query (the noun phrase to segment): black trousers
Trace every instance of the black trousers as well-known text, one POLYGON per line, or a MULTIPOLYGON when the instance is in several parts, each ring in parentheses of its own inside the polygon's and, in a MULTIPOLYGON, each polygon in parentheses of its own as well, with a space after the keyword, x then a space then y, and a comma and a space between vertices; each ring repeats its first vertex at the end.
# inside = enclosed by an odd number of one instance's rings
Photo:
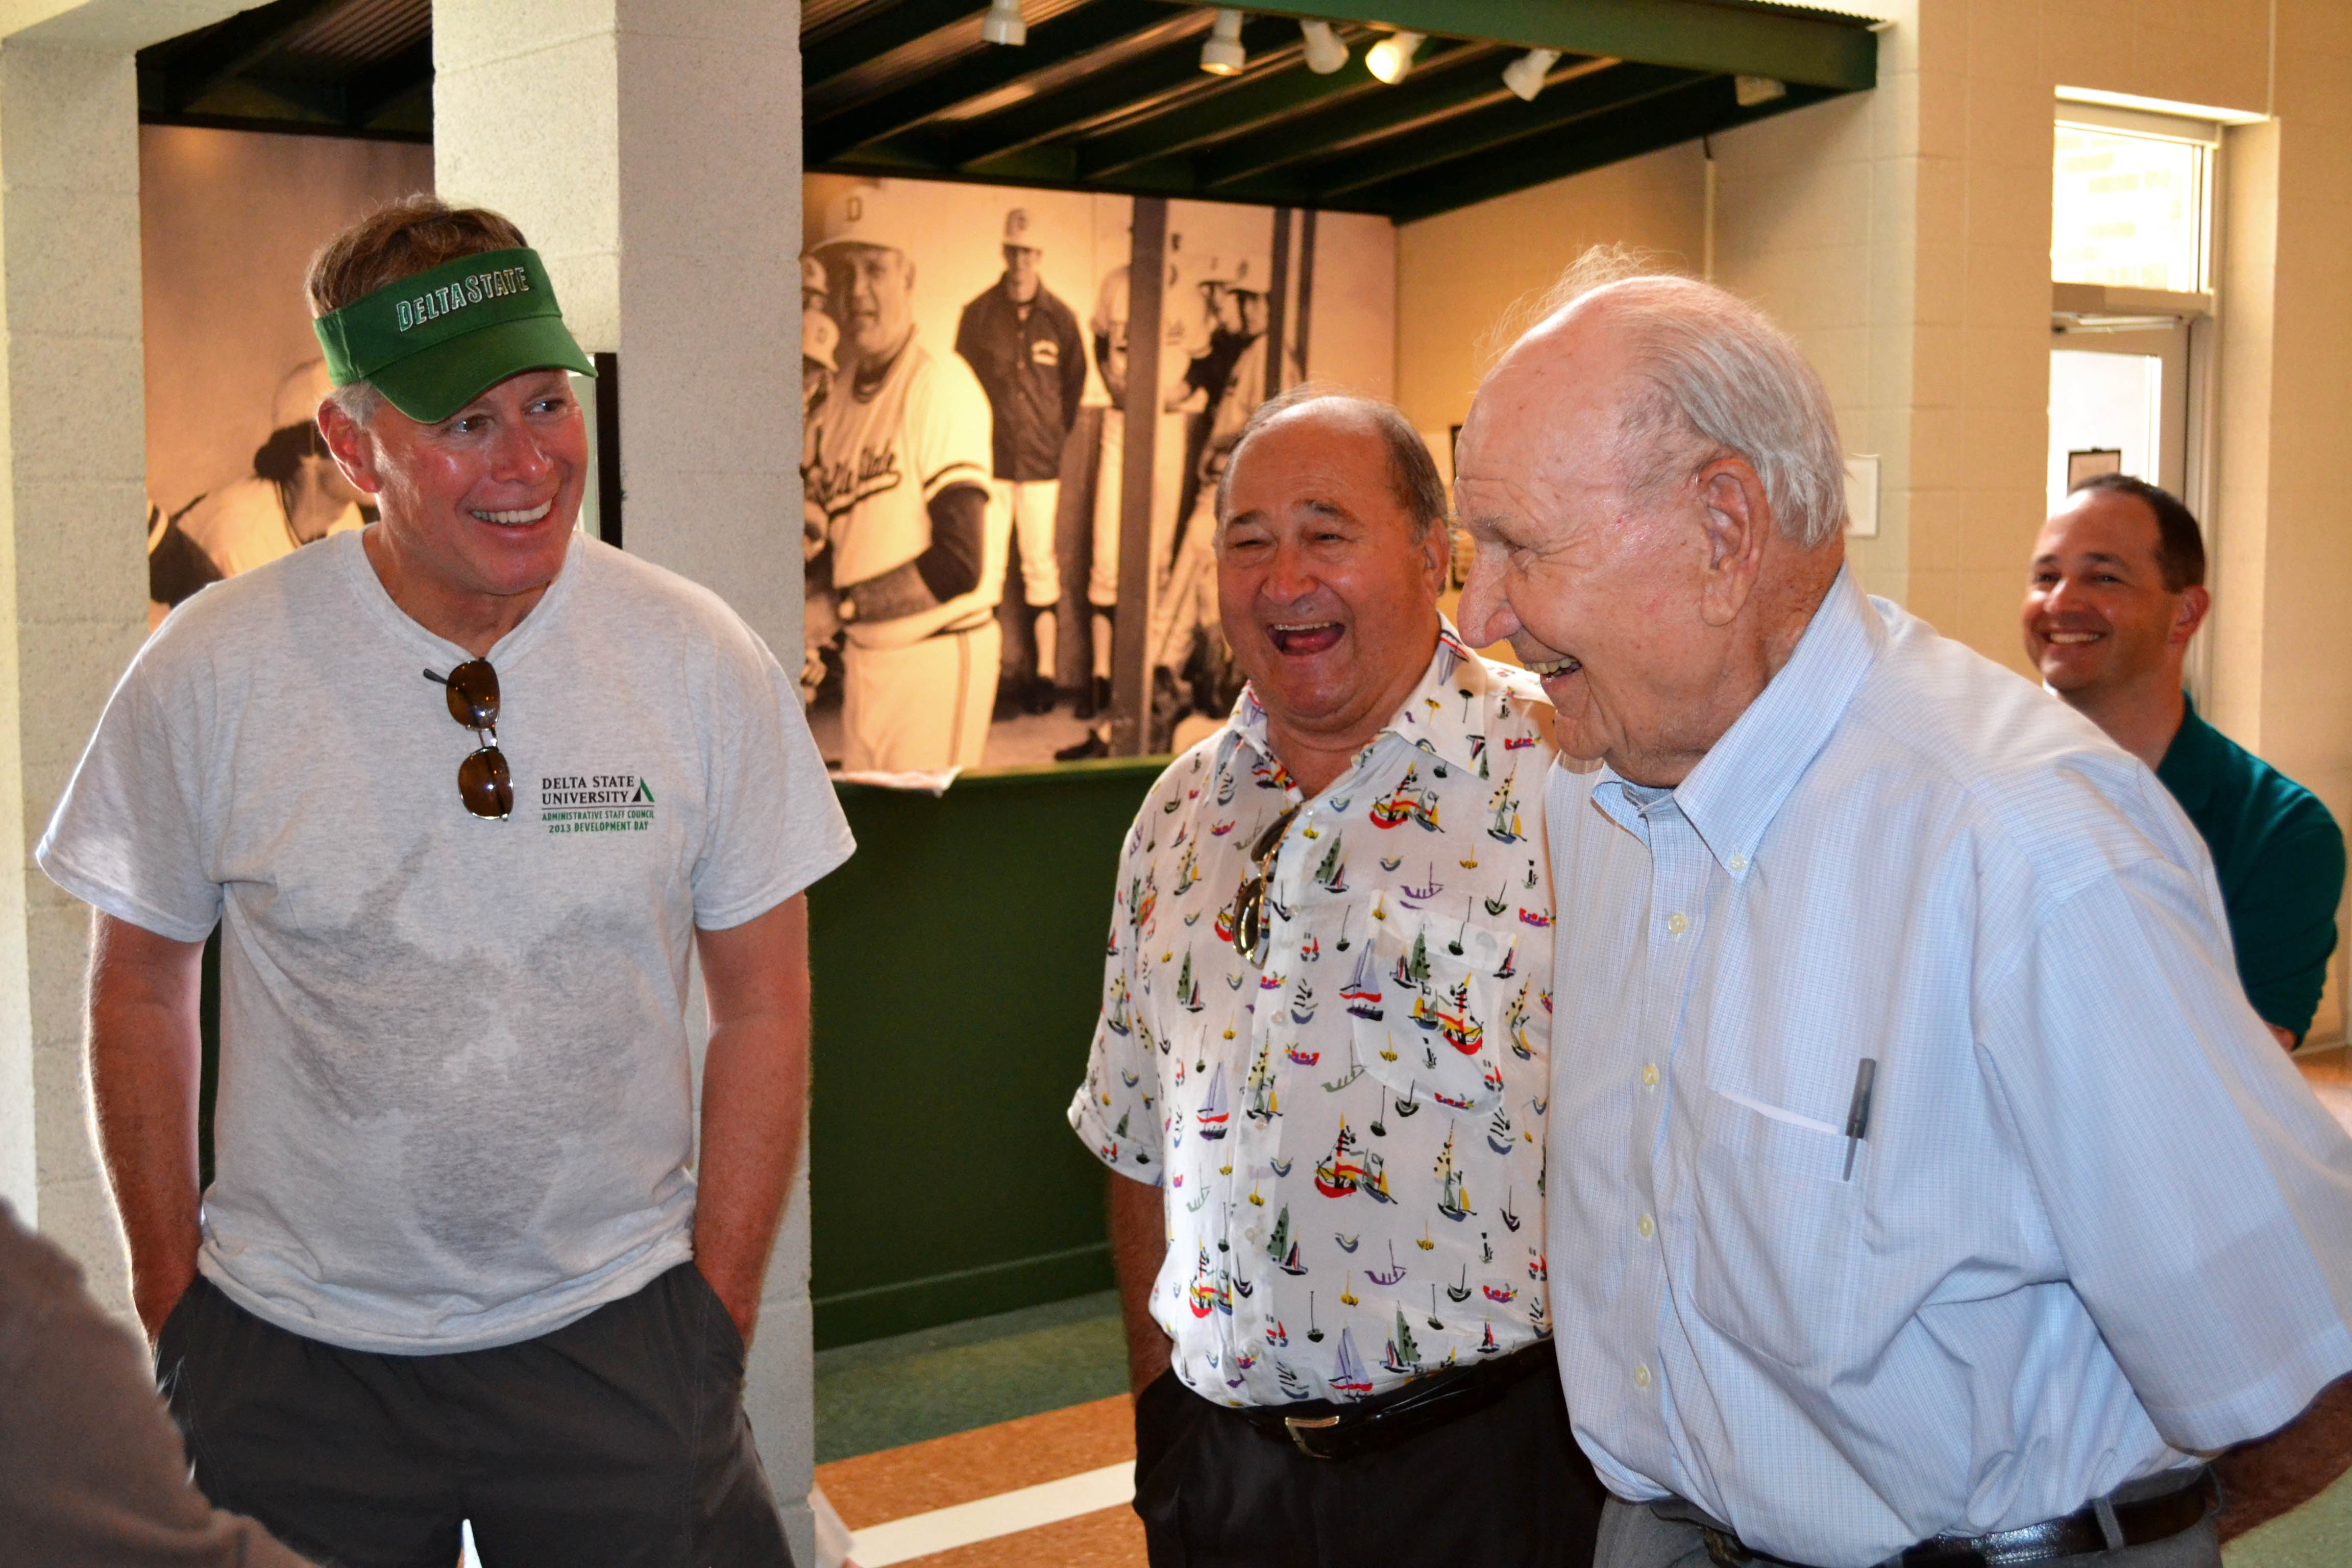
POLYGON ((1570 1430, 1560 1384, 1550 1373, 1526 1377, 1494 1405, 1382 1450, 1343 1460, 1313 1459, 1230 1411, 1195 1394, 1170 1372, 1137 1400, 1136 1510, 1145 1523, 1150 1568, 1362 1568, 1369 1563, 1543 1568, 1589 1568, 1604 1491, 1570 1430))
POLYGON ((638 1292, 541 1338, 495 1349, 445 1355, 388 1355, 347 1350, 284 1331, 247 1312, 201 1276, 164 1323, 157 1349, 158 1381, 186 1442, 196 1484, 217 1506, 256 1517, 283 1542, 329 1568, 450 1568, 458 1556, 460 1520, 470 1519, 485 1568, 572 1568, 588 1563, 667 1568, 789 1568, 791 1559, 741 1404, 745 1349, 730 1316, 691 1261, 666 1272, 638 1292))

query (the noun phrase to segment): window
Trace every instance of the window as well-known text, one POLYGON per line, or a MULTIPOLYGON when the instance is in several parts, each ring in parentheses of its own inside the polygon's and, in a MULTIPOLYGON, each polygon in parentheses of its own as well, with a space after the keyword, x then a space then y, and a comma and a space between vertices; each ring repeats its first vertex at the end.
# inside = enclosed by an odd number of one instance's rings
MULTIPOLYGON (((2074 483, 2094 473, 2119 471, 2165 487, 2206 521, 2209 556, 2215 554, 2206 450, 2213 365, 2213 225, 2221 128, 2211 121, 2111 105, 2063 101, 2057 104, 2053 180, 2053 303, 2049 393, 2048 501, 2053 510, 2074 483)), ((2191 650, 2187 678, 2192 693, 2202 695, 2212 640, 2202 637, 2191 650)))
MULTIPOLYGON (((2185 293, 2205 289, 2210 131, 2158 135, 2074 122, 2063 117, 2056 127, 2052 262, 2053 281, 2098 284, 2185 293)), ((2133 115, 2135 121, 2155 121, 2158 117, 2133 115)))
POLYGON ((2050 398, 2049 500, 2053 510, 2074 482, 2088 473, 2115 469, 2163 485, 2196 509, 2200 506, 2197 378, 2209 374, 2204 331, 2210 321, 2211 217, 2220 130, 2210 121, 2103 105, 2063 101, 2057 106, 2053 182, 2053 330, 2050 398))

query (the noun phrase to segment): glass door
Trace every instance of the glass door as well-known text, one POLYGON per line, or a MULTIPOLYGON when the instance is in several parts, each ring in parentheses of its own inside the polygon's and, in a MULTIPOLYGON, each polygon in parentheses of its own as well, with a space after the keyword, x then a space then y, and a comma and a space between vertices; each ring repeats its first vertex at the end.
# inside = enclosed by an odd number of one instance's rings
POLYGON ((2098 472, 2119 471, 2185 495, 2189 455, 2189 327, 2184 320, 2160 319, 2117 325, 2064 326, 2053 330, 2049 395, 2048 501, 2053 511, 2074 483, 2098 472))

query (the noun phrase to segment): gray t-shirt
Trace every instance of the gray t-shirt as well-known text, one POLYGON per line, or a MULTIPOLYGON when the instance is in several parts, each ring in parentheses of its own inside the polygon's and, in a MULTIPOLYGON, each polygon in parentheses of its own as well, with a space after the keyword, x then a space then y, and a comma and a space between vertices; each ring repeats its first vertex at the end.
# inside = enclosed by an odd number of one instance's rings
POLYGON ((201 1270, 240 1305, 282 1328, 354 1350, 447 1353, 534 1338, 635 1289, 691 1254, 694 1125, 685 1012, 693 929, 726 929, 768 910, 843 862, 854 847, 788 678, 750 628, 709 591, 583 536, 540 605, 489 653, 503 694, 499 735, 515 781, 515 814, 503 824, 468 816, 456 777, 476 738, 450 718, 437 675, 470 656, 416 625, 384 593, 354 531, 205 589, 168 617, 121 679, 36 857, 60 887, 105 912, 176 941, 197 942, 222 922, 222 1047, 215 1181, 204 1197, 201 1270))

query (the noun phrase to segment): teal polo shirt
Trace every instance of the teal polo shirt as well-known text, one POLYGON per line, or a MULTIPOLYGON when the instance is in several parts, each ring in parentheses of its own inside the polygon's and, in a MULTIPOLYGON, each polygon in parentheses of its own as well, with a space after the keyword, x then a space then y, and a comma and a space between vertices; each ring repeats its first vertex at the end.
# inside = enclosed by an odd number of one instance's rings
POLYGON ((2346 876, 2346 843, 2334 817, 2312 793, 2216 731, 2191 705, 2156 772, 2210 847, 2223 897, 2241 979, 2254 1009, 2266 1022, 2302 1037, 2311 1025, 2337 936, 2336 916, 2346 876))

